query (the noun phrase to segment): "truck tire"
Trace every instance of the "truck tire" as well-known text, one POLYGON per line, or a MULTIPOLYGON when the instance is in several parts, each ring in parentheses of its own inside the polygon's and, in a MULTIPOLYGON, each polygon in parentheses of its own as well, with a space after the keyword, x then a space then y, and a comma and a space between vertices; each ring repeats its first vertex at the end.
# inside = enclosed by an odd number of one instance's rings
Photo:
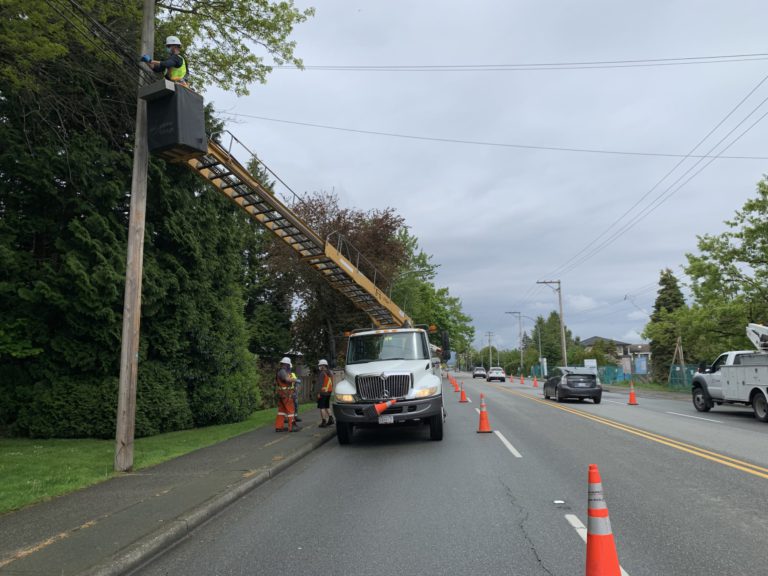
POLYGON ((698 386, 693 389, 692 396, 693 404, 697 411, 702 412, 707 412, 711 409, 713 404, 711 399, 706 391, 702 387, 698 386))
POLYGON ((430 440, 435 441, 441 441, 443 438, 443 417, 442 413, 436 415, 429 418, 429 422, 430 440))
POLYGON ((352 438, 353 432, 353 425, 347 422, 337 422, 336 424, 337 438, 340 445, 346 445, 350 444, 352 438))
POLYGON ((764 394, 760 392, 756 392, 752 398, 752 405, 755 416, 757 419, 763 422, 768 422, 768 402, 764 394))

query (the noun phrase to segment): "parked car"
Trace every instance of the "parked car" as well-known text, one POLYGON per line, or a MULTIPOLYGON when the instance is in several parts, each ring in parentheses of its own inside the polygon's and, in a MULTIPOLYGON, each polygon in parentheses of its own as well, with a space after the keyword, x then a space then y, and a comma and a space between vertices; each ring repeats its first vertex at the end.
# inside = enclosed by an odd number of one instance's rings
POLYGON ((543 394, 546 399, 553 397, 559 402, 565 399, 575 398, 582 402, 585 398, 590 398, 596 404, 601 403, 602 386, 593 368, 571 367, 560 367, 555 370, 555 375, 547 379, 543 387, 543 394))
POLYGON ((485 367, 475 367, 473 371, 473 379, 478 377, 485 378, 486 376, 486 372, 484 368, 485 367))
POLYGON ((505 371, 500 367, 491 367, 488 372, 486 378, 488 382, 495 380, 499 380, 500 382, 504 382, 506 378, 505 371))

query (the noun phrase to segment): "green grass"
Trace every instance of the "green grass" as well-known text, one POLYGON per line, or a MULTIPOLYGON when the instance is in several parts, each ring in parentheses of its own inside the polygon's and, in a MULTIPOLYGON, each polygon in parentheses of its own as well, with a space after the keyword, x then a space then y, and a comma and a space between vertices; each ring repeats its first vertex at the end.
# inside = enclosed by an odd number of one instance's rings
MULTIPOLYGON (((117 475, 113 470, 115 440, 75 439, 16 439, 0 438, 0 514, 101 482, 117 475)), ((134 446, 134 470, 146 468, 196 450, 273 423, 275 416, 275 408, 256 412, 243 422, 172 432, 155 436, 137 439, 134 446)), ((304 410, 314 407, 313 403, 301 405, 304 410)))

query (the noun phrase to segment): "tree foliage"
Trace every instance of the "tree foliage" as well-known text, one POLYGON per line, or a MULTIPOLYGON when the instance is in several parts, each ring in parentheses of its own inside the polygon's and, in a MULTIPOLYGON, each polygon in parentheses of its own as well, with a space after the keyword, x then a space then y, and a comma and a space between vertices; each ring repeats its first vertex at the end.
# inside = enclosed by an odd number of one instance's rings
POLYGON ((650 349, 652 357, 652 378, 658 382, 666 382, 674 354, 677 339, 681 334, 677 319, 677 312, 686 309, 685 301, 677 279, 670 269, 665 269, 660 272, 659 287, 650 320, 644 331, 644 336, 650 340, 650 349))

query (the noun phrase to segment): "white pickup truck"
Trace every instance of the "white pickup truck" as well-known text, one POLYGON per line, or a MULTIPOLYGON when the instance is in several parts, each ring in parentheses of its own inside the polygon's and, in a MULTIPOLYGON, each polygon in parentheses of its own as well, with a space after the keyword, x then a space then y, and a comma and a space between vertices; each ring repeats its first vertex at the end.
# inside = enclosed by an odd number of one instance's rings
POLYGON ((757 324, 748 324, 746 333, 758 351, 741 350, 722 353, 706 371, 695 375, 692 384, 692 398, 695 408, 701 412, 708 412, 714 405, 735 404, 751 406, 757 419, 768 423, 768 327, 757 324))

